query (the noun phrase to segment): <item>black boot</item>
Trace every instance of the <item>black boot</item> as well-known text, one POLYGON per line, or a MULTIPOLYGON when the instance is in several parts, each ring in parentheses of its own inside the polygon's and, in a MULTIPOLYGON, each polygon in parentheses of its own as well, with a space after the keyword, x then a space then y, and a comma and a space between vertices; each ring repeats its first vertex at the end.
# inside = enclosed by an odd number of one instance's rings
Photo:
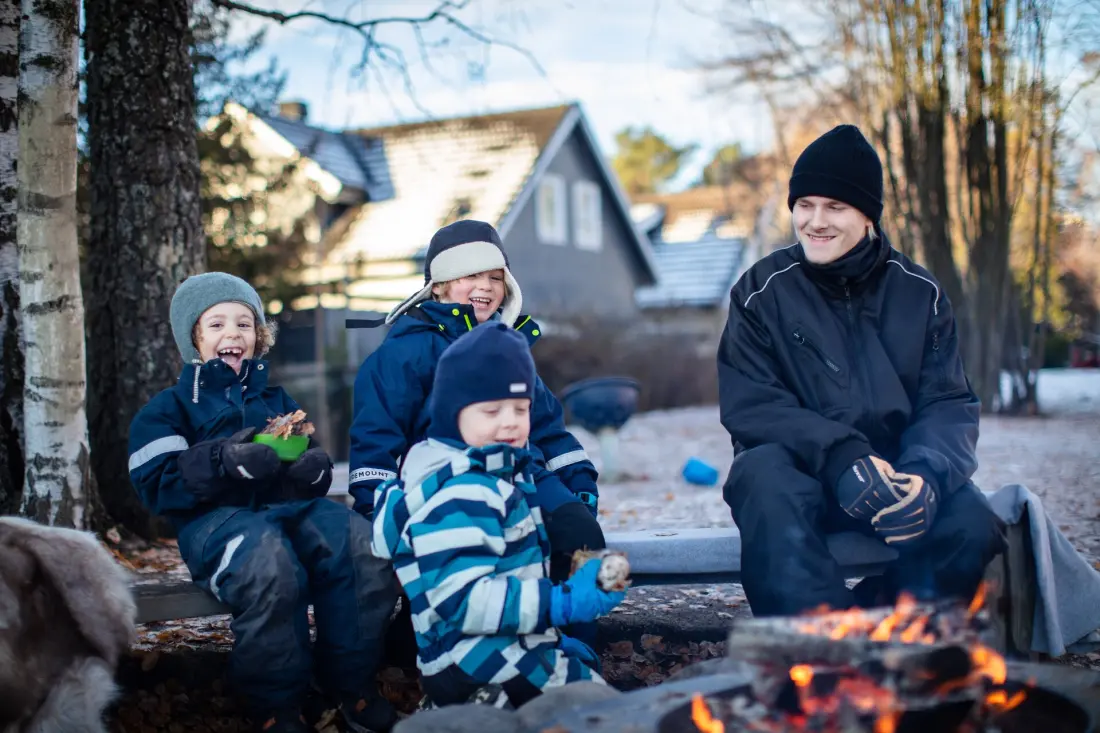
POLYGON ((343 716, 348 728, 355 733, 388 733, 396 724, 398 720, 398 715, 390 703, 376 691, 371 691, 362 697, 348 696, 342 696, 340 704, 340 711, 343 716))
POLYGON ((300 711, 296 709, 286 709, 253 715, 252 719, 255 723, 255 730, 259 733, 309 733, 310 729, 300 711))

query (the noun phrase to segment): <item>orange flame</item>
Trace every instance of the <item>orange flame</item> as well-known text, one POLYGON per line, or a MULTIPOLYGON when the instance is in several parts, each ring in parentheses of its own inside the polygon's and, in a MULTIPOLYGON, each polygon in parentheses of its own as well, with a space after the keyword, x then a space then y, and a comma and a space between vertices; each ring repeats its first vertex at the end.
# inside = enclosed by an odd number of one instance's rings
POLYGON ((722 722, 714 718, 706 702, 701 694, 696 693, 692 698, 692 709, 691 714, 692 720, 701 733, 725 733, 725 728, 722 722))
POLYGON ((790 678, 798 687, 803 688, 808 686, 811 682, 813 678, 813 671, 811 667, 807 665, 794 665, 789 671, 790 678))
POLYGON ((968 618, 973 618, 984 605, 987 592, 986 581, 982 581, 979 585, 976 592, 969 605, 967 613, 968 618))
POLYGON ((1022 704, 1026 698, 1026 694, 1023 690, 1017 691, 1010 698, 1004 690, 994 690, 987 695, 984 701, 985 704, 997 712, 1006 712, 1022 704))

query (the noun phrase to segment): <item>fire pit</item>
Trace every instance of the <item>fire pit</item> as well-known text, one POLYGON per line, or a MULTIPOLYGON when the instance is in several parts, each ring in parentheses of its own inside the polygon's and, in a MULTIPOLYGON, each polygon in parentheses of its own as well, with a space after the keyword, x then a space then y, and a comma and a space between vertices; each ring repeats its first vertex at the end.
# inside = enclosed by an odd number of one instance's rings
MULTIPOLYGON (((982 589, 968 606, 956 603, 922 604, 903 594, 896 607, 873 610, 822 611, 802 617, 746 620, 733 626, 727 645, 727 655, 753 664, 760 671, 750 689, 730 690, 717 699, 694 695, 688 715, 692 726, 703 733, 724 733, 725 729, 775 732, 900 733, 938 730, 947 733, 1040 729, 1047 733, 1082 733, 1090 728, 1087 714, 1059 716, 1059 707, 1074 706, 1056 693, 1038 690, 1026 680, 1009 680, 1005 659, 982 642, 989 628, 982 589)), ((668 732, 678 724, 673 717, 668 732)))
POLYGON ((989 625, 982 592, 969 604, 920 604, 904 596, 895 607, 869 610, 821 611, 797 617, 752 619, 735 622, 727 642, 727 657, 738 662, 722 674, 696 677, 642 691, 563 717, 554 731, 685 733, 1024 733, 1087 733, 1092 730, 1094 713, 1100 706, 1100 679, 1095 674, 1048 665, 1012 664, 984 643, 989 625), (1049 668, 1057 669, 1070 682, 1050 684, 1049 668))

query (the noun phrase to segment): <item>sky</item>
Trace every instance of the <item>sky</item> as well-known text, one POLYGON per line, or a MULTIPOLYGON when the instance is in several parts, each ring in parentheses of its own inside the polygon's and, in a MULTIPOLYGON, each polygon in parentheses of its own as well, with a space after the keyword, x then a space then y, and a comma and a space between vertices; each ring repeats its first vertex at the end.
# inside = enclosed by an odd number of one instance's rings
MULTIPOLYGON (((424 27, 424 54, 411 26, 400 24, 382 26, 377 39, 403 52, 409 72, 411 95, 401 74, 376 62, 370 75, 356 74, 364 43, 354 32, 308 18, 281 26, 250 18, 237 23, 241 35, 260 27, 268 28, 262 62, 274 55, 289 77, 282 98, 307 102, 310 122, 335 129, 580 102, 606 155, 615 152, 614 134, 626 126, 650 126, 678 146, 695 143, 699 148, 672 184, 673 189, 696 179, 715 148, 737 141, 749 152, 771 146, 770 121, 749 89, 734 97, 727 93, 708 93, 700 64, 720 56, 725 43, 718 18, 735 3, 752 0, 471 0, 454 15, 473 28, 506 44, 486 44, 438 21, 424 27)), ((286 12, 306 9, 352 19, 425 15, 440 5, 439 0, 252 0, 255 7, 286 12)))

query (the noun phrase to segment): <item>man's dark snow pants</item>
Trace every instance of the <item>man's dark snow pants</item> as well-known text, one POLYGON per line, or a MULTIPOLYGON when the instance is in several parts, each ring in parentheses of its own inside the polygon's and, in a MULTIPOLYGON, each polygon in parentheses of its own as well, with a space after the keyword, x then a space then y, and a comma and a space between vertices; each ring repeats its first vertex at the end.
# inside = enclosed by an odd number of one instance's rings
POLYGON ((230 659, 229 680, 246 699, 253 713, 293 707, 304 702, 314 674, 322 690, 333 695, 362 695, 372 687, 384 646, 384 638, 399 591, 392 566, 370 554, 372 524, 361 516, 326 498, 280 504, 258 511, 229 507, 216 510, 187 526, 180 535, 180 548, 194 581, 206 587, 231 608, 235 642, 230 659), (313 604, 317 632, 315 654, 311 653, 307 605, 313 604))
MULTIPOLYGON (((816 478, 804 472, 788 450, 778 445, 763 445, 740 453, 734 461, 723 494, 742 536, 741 579, 754 616, 794 615, 821 605, 845 609, 860 604, 856 594, 846 588, 844 574, 825 544, 826 533, 854 530, 874 537, 874 528, 845 514, 834 497, 816 478)), ((988 563, 1005 548, 1004 526, 979 490, 971 482, 942 499, 931 531, 910 547, 897 548, 901 557, 890 566, 878 587, 892 600, 899 591, 907 591, 922 599, 956 597, 968 599, 975 593, 988 563)))

